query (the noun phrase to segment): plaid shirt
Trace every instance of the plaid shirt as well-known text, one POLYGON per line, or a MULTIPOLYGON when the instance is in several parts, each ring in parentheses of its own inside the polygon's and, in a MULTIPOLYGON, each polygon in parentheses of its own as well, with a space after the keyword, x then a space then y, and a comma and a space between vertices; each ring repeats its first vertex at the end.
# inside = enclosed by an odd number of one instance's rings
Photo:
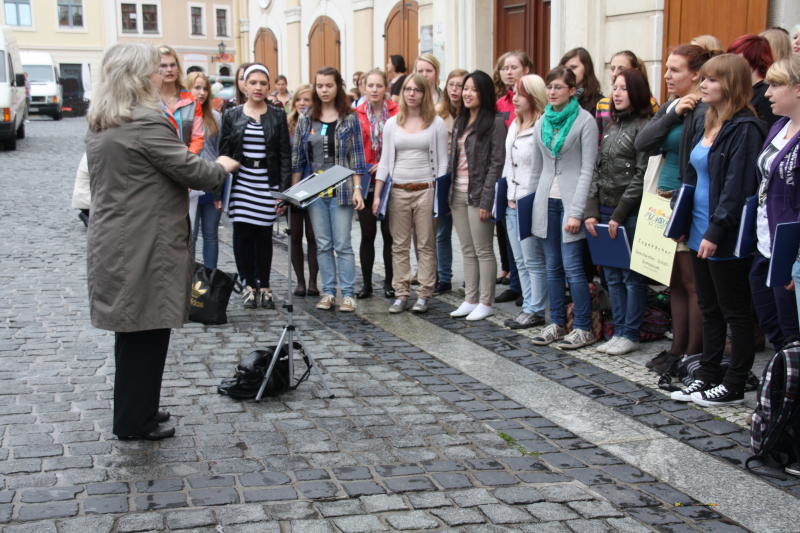
MULTIPOLYGON (((335 131, 335 164, 351 169, 358 175, 363 175, 368 173, 364 152, 361 132, 359 122, 355 113, 348 113, 346 116, 337 120, 335 131)), ((308 144, 311 128, 311 118, 305 115, 300 115, 294 133, 292 156, 292 172, 304 172, 310 165, 308 150, 308 144)), ((338 188, 336 193, 339 205, 352 205, 353 191, 351 180, 346 180, 338 188)))

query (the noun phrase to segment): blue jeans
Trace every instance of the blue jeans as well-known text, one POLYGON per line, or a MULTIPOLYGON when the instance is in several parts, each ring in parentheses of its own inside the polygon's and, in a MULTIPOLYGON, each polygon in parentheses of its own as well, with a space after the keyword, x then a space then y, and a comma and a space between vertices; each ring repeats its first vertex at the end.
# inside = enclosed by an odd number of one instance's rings
MULTIPOLYGON (((641 324, 646 309, 647 291, 645 278, 632 270, 608 267, 603 267, 610 297, 614 324, 614 335, 624 337, 634 342, 639 342, 641 324)), ((632 214, 625 220, 624 224, 630 244, 632 243, 638 214, 632 214)), ((610 215, 600 214, 600 222, 606 224, 611 219, 610 215)))
POLYGON ((507 208, 505 221, 508 235, 508 240, 513 252, 513 256, 523 297, 523 304, 522 309, 525 313, 544 315, 547 295, 547 286, 546 265, 542 240, 531 236, 520 242, 518 231, 518 211, 514 208, 507 208))
POLYGON ((800 260, 794 263, 792 271, 792 278, 794 282, 795 286, 795 295, 797 304, 798 316, 800 318, 800 260))
POLYGON ((441 216, 436 219, 436 248, 438 281, 441 283, 450 283, 452 279, 452 264, 453 260, 452 255, 452 213, 445 216, 441 216))
POLYGON ((549 302, 550 302, 551 322, 563 327, 566 323, 565 302, 565 282, 569 283, 570 291, 574 305, 574 327, 591 332, 591 298, 583 262, 583 244, 581 240, 565 243, 562 238, 563 226, 563 205, 560 199, 549 198, 548 203, 548 222, 546 239, 542 239, 546 264, 549 302))
POLYGON ((196 250, 196 243, 198 235, 202 230, 203 248, 203 264, 208 268, 214 269, 217 268, 218 258, 218 228, 221 215, 221 210, 217 210, 213 203, 198 204, 196 214, 196 218, 193 233, 193 250, 196 250))
POLYGON ((354 297, 355 291, 355 258, 351 243, 351 230, 354 208, 350 206, 340 206, 336 197, 324 197, 318 199, 308 206, 308 210, 315 236, 318 260, 322 284, 322 293, 335 296, 337 287, 337 271, 339 286, 343 297, 354 297))

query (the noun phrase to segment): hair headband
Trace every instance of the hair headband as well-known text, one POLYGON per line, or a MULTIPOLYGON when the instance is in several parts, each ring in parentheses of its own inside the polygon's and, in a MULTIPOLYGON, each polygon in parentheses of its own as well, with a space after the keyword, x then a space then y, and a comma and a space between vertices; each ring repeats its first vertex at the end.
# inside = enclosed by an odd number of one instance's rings
POLYGON ((250 74, 256 71, 260 71, 266 74, 269 80, 270 76, 269 70, 264 66, 259 64, 255 64, 248 67, 245 71, 243 77, 246 80, 250 74))

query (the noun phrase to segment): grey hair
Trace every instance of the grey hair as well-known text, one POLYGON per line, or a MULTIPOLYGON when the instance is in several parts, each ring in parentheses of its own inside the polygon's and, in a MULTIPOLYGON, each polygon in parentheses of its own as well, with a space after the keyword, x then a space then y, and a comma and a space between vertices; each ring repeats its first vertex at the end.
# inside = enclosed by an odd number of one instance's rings
POLYGON ((157 72, 160 60, 159 52, 155 47, 143 44, 121 43, 110 47, 104 55, 101 67, 100 82, 96 85, 87 115, 90 130, 95 132, 118 126, 132 119, 132 110, 139 105, 159 110, 159 101, 151 86, 150 76, 157 72))

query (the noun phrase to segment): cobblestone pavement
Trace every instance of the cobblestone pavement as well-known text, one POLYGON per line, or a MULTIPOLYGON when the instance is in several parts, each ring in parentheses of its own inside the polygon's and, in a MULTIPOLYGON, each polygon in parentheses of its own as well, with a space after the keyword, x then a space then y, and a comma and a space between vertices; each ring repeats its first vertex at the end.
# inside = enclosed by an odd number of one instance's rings
MULTIPOLYGON (((89 325, 85 278, 85 232, 69 205, 74 173, 82 151, 83 120, 66 118, 63 122, 33 121, 17 152, 0 152, 1 213, 0 338, 0 524, 4 532, 113 532, 158 531, 239 532, 393 531, 397 530, 590 532, 599 531, 794 531, 799 518, 800 479, 756 477, 740 468, 747 455, 747 432, 720 414, 672 402, 621 368, 611 368, 588 349, 576 355, 533 346, 527 336, 501 328, 492 321, 474 324, 448 319, 455 297, 439 298, 425 317, 388 317, 384 299, 365 300, 356 315, 316 311, 309 300, 298 305, 297 325, 336 397, 325 397, 316 371, 297 391, 259 403, 238 402, 217 394, 215 387, 251 349, 276 343, 283 321, 282 311, 245 312, 234 299, 226 326, 190 325, 173 333, 163 386, 162 405, 172 412, 177 437, 156 443, 117 441, 111 432, 114 336, 89 325)), ((285 251, 278 246, 273 266, 275 294, 285 294, 285 251)), ((221 268, 234 269, 228 246, 222 247, 221 268)))

